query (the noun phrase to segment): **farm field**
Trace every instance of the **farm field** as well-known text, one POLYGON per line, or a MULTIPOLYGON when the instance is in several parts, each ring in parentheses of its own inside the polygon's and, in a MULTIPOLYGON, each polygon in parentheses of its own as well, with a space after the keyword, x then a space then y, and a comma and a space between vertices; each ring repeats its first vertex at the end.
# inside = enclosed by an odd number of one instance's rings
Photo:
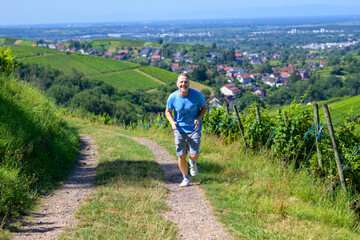
POLYGON ((165 83, 170 83, 174 81, 174 79, 177 79, 177 75, 178 74, 161 69, 149 66, 145 67, 141 67, 139 70, 152 76, 164 82, 165 83))
POLYGON ((22 46, 11 46, 10 49, 11 49, 11 53, 16 56, 17 61, 18 60, 22 58, 38 56, 52 54, 63 54, 63 53, 57 50, 46 48, 40 47, 22 46))
MULTIPOLYGON (((352 97, 349 97, 335 98, 325 101, 318 103, 321 107, 323 103, 327 103, 329 108, 332 119, 332 121, 335 126, 339 124, 343 121, 349 119, 359 118, 360 116, 360 96, 356 96, 352 97)), ((323 112, 321 108, 320 115, 323 119, 323 112)), ((357 129, 359 134, 360 133, 360 129, 357 129)))
POLYGON ((109 49, 109 51, 113 51, 117 48, 122 49, 126 49, 130 47, 133 48, 140 48, 148 46, 156 47, 159 45, 158 43, 141 41, 137 40, 123 39, 97 39, 92 41, 92 44, 93 48, 99 49, 102 47, 106 48, 104 49, 109 49))
MULTIPOLYGON (((161 69, 149 66, 145 67, 143 67, 139 69, 139 70, 152 76, 166 83, 170 83, 176 81, 178 74, 161 69)), ((197 82, 193 81, 191 81, 191 88, 193 88, 197 90, 197 91, 201 91, 203 89, 207 89, 211 91, 211 92, 213 96, 214 92, 213 89, 207 86, 197 82)))
POLYGON ((36 63, 40 65, 48 65, 53 68, 60 70, 67 74, 69 74, 73 68, 81 72, 86 76, 104 73, 124 70, 138 67, 139 65, 132 63, 125 62, 93 56, 84 55, 80 54, 69 54, 61 53, 59 54, 54 54, 42 56, 31 57, 20 59, 19 58, 20 62, 27 63, 36 63))
POLYGON ((96 81, 102 81, 106 83, 111 85, 119 90, 123 90, 134 91, 138 89, 148 89, 157 87, 161 85, 161 84, 157 82, 152 79, 147 77, 141 73, 131 69, 132 70, 127 70, 119 72, 113 73, 103 74, 95 76, 89 77, 89 79, 96 81))

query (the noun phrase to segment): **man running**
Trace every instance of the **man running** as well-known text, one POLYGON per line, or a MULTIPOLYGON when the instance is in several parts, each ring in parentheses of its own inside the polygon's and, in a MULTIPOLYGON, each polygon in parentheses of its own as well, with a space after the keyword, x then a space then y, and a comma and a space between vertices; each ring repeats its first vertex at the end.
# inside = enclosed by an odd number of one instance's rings
POLYGON ((205 101, 201 93, 193 89, 189 88, 189 78, 187 74, 182 73, 178 76, 177 83, 178 89, 169 96, 165 113, 167 118, 171 125, 174 132, 176 150, 178 158, 178 165, 183 176, 183 180, 179 187, 186 187, 190 185, 190 179, 188 173, 186 157, 188 152, 190 152, 189 160, 191 176, 196 176, 198 171, 196 164, 196 161, 199 156, 199 149, 201 136, 202 122, 201 120, 206 112, 205 101), (172 112, 174 112, 174 119, 172 116, 172 112))

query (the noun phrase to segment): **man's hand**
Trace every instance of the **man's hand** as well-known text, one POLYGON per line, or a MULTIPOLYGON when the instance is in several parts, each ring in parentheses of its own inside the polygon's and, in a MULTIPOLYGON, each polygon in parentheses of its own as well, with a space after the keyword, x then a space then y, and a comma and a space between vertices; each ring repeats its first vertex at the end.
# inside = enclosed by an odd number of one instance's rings
POLYGON ((197 131, 199 130, 199 120, 195 119, 194 122, 195 126, 194 130, 197 131))
POLYGON ((176 128, 177 122, 173 122, 172 124, 171 122, 172 128, 172 130, 177 130, 177 126, 176 128))

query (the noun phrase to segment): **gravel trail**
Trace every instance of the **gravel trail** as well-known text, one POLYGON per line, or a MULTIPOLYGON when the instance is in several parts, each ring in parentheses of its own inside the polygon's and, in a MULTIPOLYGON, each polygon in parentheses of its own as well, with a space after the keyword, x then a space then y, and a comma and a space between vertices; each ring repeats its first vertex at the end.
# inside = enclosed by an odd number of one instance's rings
POLYGON ((18 232, 13 234, 13 240, 20 240, 56 239, 65 228, 75 226, 78 222, 74 215, 75 212, 81 202, 87 198, 95 189, 93 182, 96 172, 96 168, 98 160, 97 153, 93 138, 88 135, 80 135, 82 145, 82 149, 81 153, 78 157, 78 162, 74 172, 63 184, 60 188, 55 190, 53 194, 50 194, 41 198, 39 208, 35 211, 31 213, 30 217, 26 217, 22 219, 23 225, 20 227, 18 232))

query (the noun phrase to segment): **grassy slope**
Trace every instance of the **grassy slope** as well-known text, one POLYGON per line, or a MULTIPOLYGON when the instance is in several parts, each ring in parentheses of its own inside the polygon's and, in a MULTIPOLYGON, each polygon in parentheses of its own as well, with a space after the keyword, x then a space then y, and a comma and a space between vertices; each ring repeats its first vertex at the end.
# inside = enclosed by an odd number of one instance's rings
POLYGON ((42 65, 47 65, 51 67, 62 71, 67 74, 71 72, 72 68, 74 68, 81 72, 86 76, 97 74, 102 74, 110 72, 120 71, 133 68, 139 67, 138 64, 131 63, 93 56, 84 55, 80 54, 66 54, 56 50, 51 51, 45 48, 43 54, 34 56, 30 55, 41 53, 42 48, 36 47, 12 47, 11 49, 14 55, 18 56, 17 60, 24 63, 36 63, 42 65))
POLYGON ((115 73, 103 74, 90 77, 89 78, 89 79, 97 81, 102 81, 111 85, 120 90, 125 90, 134 91, 138 89, 149 89, 160 86, 161 84, 146 76, 140 73, 135 70, 126 70, 119 72, 115 73))
POLYGON ((100 49, 102 46, 112 52, 115 52, 116 48, 120 49, 126 49, 131 47, 131 48, 135 49, 135 48, 139 50, 143 47, 151 46, 153 47, 157 47, 161 46, 158 43, 141 41, 137 40, 123 39, 96 39, 92 41, 92 44, 93 48, 100 49))
MULTIPOLYGON (((79 145, 79 141, 76 130, 70 127, 53 105, 37 90, 19 82, 15 79, 0 75, 0 182, 0 221, 2 224, 4 216, 9 217, 13 217, 25 212, 33 203, 38 194, 48 190, 55 185, 58 185, 73 169, 79 145)), ((0 231, 0 239, 6 235, 6 231, 0 231)))
MULTIPOLYGON (((173 82, 171 81, 176 81, 178 74, 161 69, 149 66, 147 67, 143 67, 139 69, 139 70, 152 76, 166 83, 173 82)), ((199 83, 192 80, 191 81, 191 87, 199 91, 200 91, 203 89, 207 89, 211 91, 212 95, 214 94, 214 90, 213 89, 209 87, 199 83)))

